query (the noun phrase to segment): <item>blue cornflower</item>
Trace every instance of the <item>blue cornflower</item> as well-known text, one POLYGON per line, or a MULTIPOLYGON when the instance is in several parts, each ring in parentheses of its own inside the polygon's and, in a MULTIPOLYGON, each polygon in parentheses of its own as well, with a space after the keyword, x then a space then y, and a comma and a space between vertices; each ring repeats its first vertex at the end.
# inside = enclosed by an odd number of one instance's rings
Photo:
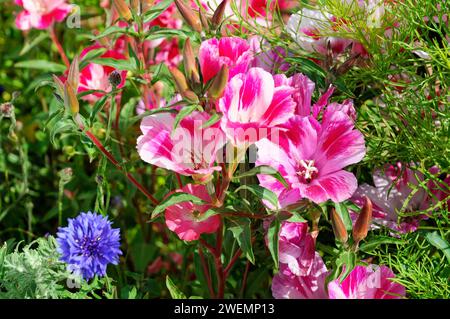
POLYGON ((90 212, 86 213, 83 212, 74 219, 68 219, 68 227, 59 227, 57 235, 58 251, 61 255, 61 260, 68 264, 68 269, 78 274, 81 274, 84 279, 88 280, 92 278, 96 275, 101 276, 105 276, 108 263, 118 264, 119 257, 122 253, 120 249, 120 229, 113 229, 110 222, 107 217, 90 212))

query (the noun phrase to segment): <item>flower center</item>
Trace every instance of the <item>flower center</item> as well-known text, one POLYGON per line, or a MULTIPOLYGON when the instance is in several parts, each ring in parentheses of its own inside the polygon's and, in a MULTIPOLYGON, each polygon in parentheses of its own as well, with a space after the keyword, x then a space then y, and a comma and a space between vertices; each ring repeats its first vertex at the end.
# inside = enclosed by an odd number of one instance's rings
POLYGON ((318 170, 314 165, 314 160, 300 160, 299 163, 299 169, 297 172, 297 174, 301 183, 305 183, 307 184, 311 182, 314 178, 318 176, 319 171, 318 170))
POLYGON ((98 254, 98 248, 101 237, 94 238, 88 237, 84 237, 80 245, 83 255, 83 256, 87 257, 92 256, 98 254))

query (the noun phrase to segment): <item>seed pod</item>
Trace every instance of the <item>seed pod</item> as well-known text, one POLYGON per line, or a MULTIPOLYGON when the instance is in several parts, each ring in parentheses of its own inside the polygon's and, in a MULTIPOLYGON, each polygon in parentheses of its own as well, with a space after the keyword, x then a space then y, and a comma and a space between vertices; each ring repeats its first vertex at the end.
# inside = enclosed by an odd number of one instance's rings
POLYGON ((194 53, 191 43, 189 38, 187 38, 185 44, 183 52, 183 58, 185 70, 187 77, 193 81, 195 83, 199 83, 200 79, 198 71, 194 53))
POLYGON ((174 0, 175 3, 181 15, 189 26, 194 30, 200 33, 202 30, 202 25, 199 16, 189 7, 181 0, 174 0))
POLYGON ((189 89, 186 79, 183 73, 175 67, 170 67, 169 70, 171 74, 175 81, 175 83, 179 93, 182 93, 189 89))
POLYGON ((120 72, 119 72, 116 70, 115 70, 110 74, 108 79, 113 88, 117 88, 118 85, 122 82, 122 78, 120 72))
POLYGON ((216 9, 212 17, 211 22, 213 28, 217 28, 221 23, 223 19, 228 0, 223 0, 216 9))
POLYGON ((365 202, 362 208, 353 228, 353 239, 356 245, 363 239, 367 236, 372 217, 372 203, 370 199, 366 196, 365 198, 365 202))
POLYGON ((341 218, 334 208, 332 208, 330 213, 330 217, 332 224, 333 231, 335 235, 336 239, 338 239, 343 244, 347 242, 348 238, 348 234, 344 224, 341 218))
POLYGON ((208 91, 210 97, 214 99, 216 99, 220 98, 223 94, 226 86, 228 82, 229 73, 228 66, 224 64, 218 74, 214 77, 213 81, 208 91))
POLYGON ((115 8, 121 17, 126 20, 129 21, 132 19, 132 14, 128 6, 124 0, 113 0, 113 4, 115 8))

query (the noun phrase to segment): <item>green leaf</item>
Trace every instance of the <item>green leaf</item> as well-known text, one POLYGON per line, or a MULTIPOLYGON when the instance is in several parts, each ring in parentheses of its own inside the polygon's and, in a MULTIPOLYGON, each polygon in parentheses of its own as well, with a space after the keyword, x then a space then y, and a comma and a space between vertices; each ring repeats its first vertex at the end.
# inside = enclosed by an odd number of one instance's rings
POLYGON ((433 231, 435 232, 430 232, 425 235, 426 239, 428 240, 430 244, 441 250, 445 255, 448 261, 450 262, 450 245, 446 240, 441 237, 437 231, 433 231))
POLYGON ((218 113, 214 113, 202 126, 201 128, 204 129, 209 127, 217 123, 221 119, 222 115, 218 113))
POLYGON ((241 190, 247 190, 249 191, 257 197, 262 200, 266 200, 275 207, 278 207, 278 199, 276 194, 269 190, 261 186, 257 185, 243 185, 239 187, 233 192, 237 193, 241 190))
POLYGON ((255 259, 252 247, 251 240, 251 223, 250 219, 246 218, 242 218, 238 219, 229 219, 235 226, 230 227, 228 228, 232 233, 234 237, 237 241, 240 247, 247 258, 252 264, 255 264, 255 259))
POLYGON ((101 56, 106 52, 106 48, 98 48, 100 49, 95 49, 90 51, 84 55, 82 59, 79 64, 79 69, 81 70, 87 66, 91 61, 101 56))
POLYGON ((96 36, 91 39, 93 40, 97 40, 110 35, 118 33, 118 34, 122 34, 137 35, 137 33, 130 30, 126 28, 124 28, 117 26, 111 26, 107 28, 102 32, 96 36))
POLYGON ((283 177, 277 170, 270 166, 265 165, 261 165, 254 168, 240 175, 236 176, 233 177, 233 181, 235 181, 245 177, 248 177, 253 176, 259 174, 270 175, 277 179, 279 181, 288 189, 288 185, 286 181, 283 177))
POLYGON ((355 267, 356 265, 356 260, 357 260, 355 252, 349 251, 343 251, 338 257, 336 261, 336 269, 335 269, 339 275, 338 277, 341 283, 350 273, 355 267), (344 272, 341 272, 341 268, 342 270, 344 272))
POLYGON ((154 208, 153 213, 152 211, 151 218, 154 219, 160 214, 167 208, 173 205, 183 202, 187 202, 189 201, 193 203, 198 205, 205 204, 205 202, 199 198, 193 195, 187 193, 177 192, 178 193, 174 193, 167 197, 164 201, 154 208))
POLYGON ((379 246, 383 244, 404 244, 405 242, 399 239, 391 237, 385 236, 375 236, 377 237, 372 237, 368 239, 364 243, 360 245, 359 249, 365 252, 369 252, 373 250, 379 246))
POLYGON ((155 19, 167 9, 173 2, 173 0, 163 0, 157 4, 152 6, 152 8, 146 12, 143 16, 143 20, 145 24, 155 19))
POLYGON ((91 127, 94 121, 97 114, 102 109, 106 102, 109 96, 108 95, 104 95, 102 98, 97 101, 92 109, 89 119, 89 122, 91 123, 91 127))
POLYGON ((25 55, 27 53, 41 42, 49 37, 48 33, 44 33, 41 33, 35 38, 30 42, 27 41, 22 49, 19 54, 21 56, 25 55))
POLYGON ((166 286, 168 289, 172 298, 175 299, 187 299, 185 294, 175 285, 168 275, 166 277, 166 286))
POLYGON ((190 105, 192 106, 187 106, 182 108, 178 114, 177 113, 174 123, 173 130, 174 132, 177 128, 179 124, 183 119, 191 114, 196 110, 198 106, 196 105, 190 105))
POLYGON ((92 61, 92 63, 109 66, 119 70, 135 71, 137 68, 137 66, 134 59, 127 60, 109 58, 97 58, 92 61))
POLYGON ((212 216, 219 214, 220 213, 211 209, 209 209, 204 213, 202 214, 197 218, 196 219, 197 222, 201 222, 206 220, 212 216))
POLYGON ((281 224, 279 219, 275 218, 270 225, 267 233, 268 243, 268 248, 270 252, 275 265, 275 268, 278 269, 279 265, 279 260, 278 256, 279 250, 279 236, 280 226, 281 224))
POLYGON ((63 72, 67 69, 64 65, 44 60, 28 60, 26 61, 19 62, 14 65, 17 69, 18 68, 39 69, 44 71, 57 73, 59 72, 63 72))
POLYGON ((334 203, 336 212, 342 220, 345 226, 347 231, 350 232, 352 231, 352 221, 348 210, 345 204, 343 203, 334 203))

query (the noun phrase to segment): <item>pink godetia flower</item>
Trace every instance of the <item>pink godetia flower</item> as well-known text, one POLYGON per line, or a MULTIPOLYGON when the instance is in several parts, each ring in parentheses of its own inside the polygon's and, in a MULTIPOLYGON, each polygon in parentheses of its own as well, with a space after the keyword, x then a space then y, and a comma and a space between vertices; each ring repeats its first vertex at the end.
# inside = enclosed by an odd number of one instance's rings
POLYGON ((204 83, 205 83, 212 79, 220 70, 223 65, 227 66, 229 70, 229 78, 230 78, 239 73, 246 72, 250 65, 253 59, 253 54, 250 45, 246 40, 236 37, 226 37, 219 39, 213 38, 202 42, 199 51, 199 61, 204 83))
POLYGON ((190 202, 182 202, 171 206, 166 209, 165 214, 166 225, 169 229, 177 234, 180 239, 188 241, 198 240, 201 234, 206 233, 213 233, 220 227, 220 219, 219 215, 213 215, 205 218, 204 214, 213 207, 209 204, 211 200, 206 188, 204 185, 192 184, 188 184, 176 192, 188 193, 195 196, 207 203, 199 206, 190 202))
MULTIPOLYGON (((80 76, 78 92, 81 92, 93 90, 97 92, 83 96, 82 99, 90 102, 94 102, 107 93, 111 92, 112 88, 110 81, 110 76, 112 72, 116 71, 116 69, 109 66, 93 63, 89 63, 88 65, 80 70, 80 76)), ((125 59, 125 56, 113 50, 108 50, 99 58, 110 58, 118 60, 125 59)), ((99 45, 93 45, 83 50, 80 56, 80 60, 89 52, 93 50, 103 48, 99 45)), ((117 88, 121 88, 125 85, 127 73, 127 71, 118 71, 121 77, 121 81, 117 87, 117 88)))
POLYGON ((308 224, 305 222, 283 222, 280 229, 279 238, 279 265, 280 269, 273 279, 272 284, 272 293, 275 298, 280 299, 324 299, 328 297, 325 290, 325 281, 327 274, 327 269, 321 257, 315 250, 315 241, 312 235, 308 231, 308 224))
POLYGON ((391 280, 396 277, 395 276, 391 269, 383 265, 379 266, 375 265, 362 266, 358 265, 351 272, 340 284, 339 279, 331 281, 328 285, 328 293, 330 299, 402 299, 405 295, 405 287, 402 285, 391 280))
POLYGON ((277 83, 272 75, 260 68, 250 68, 247 72, 238 74, 229 81, 225 89, 224 95, 218 102, 219 111, 224 113, 220 125, 234 145, 238 146, 245 143, 249 145, 271 134, 271 130, 284 123, 293 116, 295 108, 295 103, 292 98, 294 89, 289 86, 277 83))
POLYGON ((29 30, 33 28, 38 29, 46 29, 56 22, 62 22, 72 10, 72 6, 65 1, 67 0, 15 0, 15 3, 25 9, 16 16, 16 25, 19 30, 29 30))
MULTIPOLYGON (((427 216, 422 214, 416 214, 412 216, 404 217, 400 216, 400 213, 412 213, 419 212, 428 208, 427 192, 421 188, 412 194, 414 184, 418 188, 418 179, 423 181, 423 175, 418 173, 414 174, 414 171, 406 167, 399 162, 395 165, 390 165, 386 167, 384 171, 380 170, 376 170, 373 175, 374 186, 366 184, 360 185, 351 200, 357 205, 362 207, 364 200, 364 196, 369 197, 373 204, 372 228, 376 228, 382 225, 400 233, 414 232, 417 228, 421 219, 427 218, 427 216)), ((356 220, 358 214, 351 212, 352 219, 356 220)))
POLYGON ((141 123, 141 130, 143 134, 137 139, 137 146, 140 157, 146 162, 178 173, 183 175, 201 178, 209 176, 215 171, 221 170, 221 167, 215 164, 219 150, 224 146, 226 139, 220 128, 218 123, 203 129, 202 126, 209 120, 210 116, 206 113, 196 111, 182 120, 174 131, 174 125, 176 116, 171 113, 160 113, 148 116, 143 119, 141 123))
POLYGON ((365 156, 365 145, 363 136, 358 130, 354 129, 353 121, 343 112, 337 111, 324 117, 321 124, 312 116, 306 117, 296 116, 289 120, 283 127, 285 131, 279 131, 278 141, 274 138, 266 138, 256 143, 258 149, 256 165, 267 165, 277 169, 287 182, 289 187, 285 188, 278 180, 271 176, 262 174, 258 175, 260 185, 272 191, 278 196, 281 208, 298 202, 305 197, 316 203, 322 203, 329 199, 335 202, 341 202, 351 197, 357 188, 357 180, 353 174, 344 170, 346 166, 357 163, 365 156))

